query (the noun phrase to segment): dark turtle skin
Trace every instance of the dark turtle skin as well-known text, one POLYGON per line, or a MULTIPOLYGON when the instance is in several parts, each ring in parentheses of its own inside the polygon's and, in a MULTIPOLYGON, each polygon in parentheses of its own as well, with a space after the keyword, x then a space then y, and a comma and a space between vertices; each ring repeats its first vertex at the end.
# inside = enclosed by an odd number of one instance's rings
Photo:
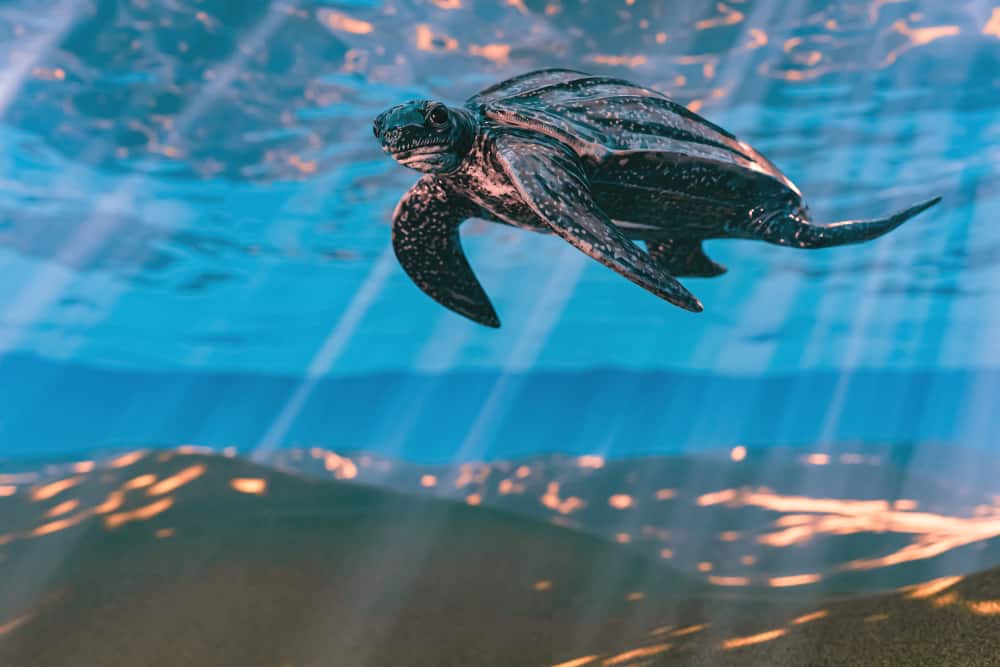
POLYGON ((499 327, 498 316, 463 255, 458 228, 465 219, 479 218, 545 233, 555 233, 585 253, 654 294, 688 311, 701 312, 702 304, 675 278, 719 276, 727 270, 704 255, 702 240, 724 238, 754 239, 797 248, 821 248, 862 242, 879 237, 940 201, 938 197, 882 219, 813 224, 798 188, 761 154, 728 132, 659 93, 624 80, 562 69, 547 69, 508 79, 472 97, 460 108, 433 101, 413 101, 393 107, 375 118, 374 133, 385 151, 402 164, 426 174, 403 196, 393 215, 392 242, 397 259, 416 285, 444 306, 483 325, 499 327), (646 253, 632 241, 643 241, 646 253))

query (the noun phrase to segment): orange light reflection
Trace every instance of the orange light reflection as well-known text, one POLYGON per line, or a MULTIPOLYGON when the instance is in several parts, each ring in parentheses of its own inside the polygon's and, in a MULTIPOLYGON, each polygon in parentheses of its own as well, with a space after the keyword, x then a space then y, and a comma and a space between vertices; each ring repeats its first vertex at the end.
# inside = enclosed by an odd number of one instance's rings
POLYGON ((783 628, 777 629, 745 637, 738 637, 729 639, 723 642, 723 648, 729 650, 746 646, 767 642, 781 637, 787 634, 787 629, 783 628))
POLYGON ((260 478, 233 478, 230 483, 231 487, 236 491, 247 494, 260 495, 264 495, 267 490, 267 480, 260 478))
POLYGON ((206 466, 202 464, 197 464, 184 469, 172 476, 168 477, 153 485, 147 490, 147 495, 153 496, 164 495, 173 491, 182 486, 187 484, 196 479, 204 474, 206 470, 206 466))
POLYGON ((601 664, 605 667, 611 667, 635 661, 642 658, 646 658, 664 653, 671 648, 671 644, 667 643, 654 645, 630 650, 604 660, 601 664))
POLYGON ((129 522, 141 520, 147 520, 164 512, 174 505, 174 500, 170 497, 166 497, 150 504, 132 510, 111 514, 105 517, 105 524, 107 528, 114 529, 129 522))
POLYGON ((32 490, 31 497, 33 501, 40 501, 49 499, 78 484, 82 481, 82 477, 71 477, 40 486, 32 490))

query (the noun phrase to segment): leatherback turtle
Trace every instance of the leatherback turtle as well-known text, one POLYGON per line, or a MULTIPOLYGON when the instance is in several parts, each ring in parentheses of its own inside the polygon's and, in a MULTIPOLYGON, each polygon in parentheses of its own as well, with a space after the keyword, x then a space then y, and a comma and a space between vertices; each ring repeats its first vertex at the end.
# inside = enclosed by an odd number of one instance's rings
POLYGON ((462 107, 450 107, 437 101, 417 100, 389 108, 375 119, 373 129, 384 150, 400 163, 426 174, 402 197, 393 214, 392 243, 397 259, 416 285, 439 303, 483 325, 499 327, 499 318, 463 254, 458 229, 463 220, 474 217, 545 233, 555 233, 585 253, 658 296, 688 311, 701 312, 702 304, 675 277, 713 277, 727 271, 704 254, 702 240, 722 238, 754 239, 797 248, 821 248, 875 239, 940 201, 938 197, 882 219, 813 225, 798 188, 764 156, 723 129, 655 91, 621 79, 562 69, 546 69, 507 79, 469 98, 462 107), (643 241, 647 253, 632 241, 643 241))

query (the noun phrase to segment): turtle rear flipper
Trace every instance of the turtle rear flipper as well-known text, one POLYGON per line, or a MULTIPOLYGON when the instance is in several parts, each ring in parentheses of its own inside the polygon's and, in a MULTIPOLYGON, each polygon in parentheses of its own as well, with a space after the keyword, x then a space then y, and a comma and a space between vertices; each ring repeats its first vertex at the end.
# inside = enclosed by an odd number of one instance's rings
POLYGON ((653 259, 670 274, 676 277, 715 277, 726 273, 726 267, 711 260, 705 253, 699 240, 671 240, 646 241, 648 252, 653 259))
POLYGON ((865 242, 879 237, 891 231, 910 219, 940 202, 941 197, 936 197, 884 218, 869 220, 854 220, 822 225, 811 223, 802 209, 797 207, 761 212, 751 218, 746 231, 747 236, 775 244, 810 249, 814 249, 865 242))

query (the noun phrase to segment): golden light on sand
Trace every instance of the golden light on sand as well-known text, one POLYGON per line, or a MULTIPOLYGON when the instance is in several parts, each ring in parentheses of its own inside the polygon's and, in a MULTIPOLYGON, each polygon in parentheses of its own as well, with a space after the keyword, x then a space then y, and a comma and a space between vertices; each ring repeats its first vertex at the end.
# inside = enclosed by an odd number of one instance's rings
POLYGON ((818 535, 847 535, 866 532, 877 533, 891 532, 914 535, 914 542, 886 556, 851 561, 842 566, 846 569, 865 570, 933 557, 959 547, 1000 537, 1000 517, 992 513, 971 517, 958 517, 912 511, 916 506, 914 501, 903 499, 895 506, 884 500, 860 500, 781 495, 766 489, 726 489, 701 495, 696 502, 701 506, 710 506, 724 503, 734 507, 753 506, 785 514, 773 523, 782 530, 758 536, 756 541, 774 547, 786 547, 806 542, 818 535))
POLYGON ((740 560, 741 564, 748 566, 753 566, 757 561, 757 557, 753 555, 748 554, 741 557, 740 560))
POLYGON ((148 488, 147 495, 154 496, 167 494, 172 492, 178 488, 187 484, 203 475, 206 470, 206 466, 202 464, 197 464, 188 467, 169 477, 165 478, 148 488))
POLYGON ((154 534, 157 539, 166 539, 171 537, 175 535, 175 529, 171 528, 162 528, 157 530, 156 530, 154 534))
POLYGON ((30 621, 37 613, 33 611, 24 614, 2 624, 0 624, 0 636, 6 635, 30 621))
POLYGON ((509 479, 502 479, 498 485, 498 490, 501 495, 518 494, 523 493, 525 489, 524 485, 513 481, 509 479))
POLYGON ((31 493, 31 497, 33 501, 41 501, 49 499, 77 485, 82 481, 82 477, 72 477, 53 482, 34 488, 31 493))
POLYGON ((326 452, 323 458, 323 466, 332 473, 338 479, 353 479, 358 476, 358 468, 353 461, 345 456, 338 456, 332 452, 326 452))
POLYGON ((137 462, 145 456, 146 452, 142 450, 132 452, 121 455, 110 461, 108 465, 113 468, 121 468, 130 466, 137 462))
POLYGON ((437 479, 435 475, 429 474, 424 474, 420 479, 420 483, 422 487, 427 488, 431 488, 437 485, 437 479))
POLYGON ((317 13, 317 19, 322 23, 333 30, 343 32, 355 34, 369 34, 375 29, 371 23, 351 17, 343 13, 328 9, 320 9, 317 13))
POLYGON ((804 624, 827 617, 830 613, 826 610, 818 610, 818 611, 800 616, 792 620, 792 624, 799 625, 804 624))
POLYGON ((900 511, 912 511, 917 509, 918 505, 916 501, 909 499, 897 499, 893 504, 893 509, 900 511))
POLYGON ((551 589, 554 583, 550 580, 538 580, 533 585, 533 589, 536 591, 546 591, 551 589))
POLYGON ((739 462, 743 461, 746 457, 747 451, 744 446, 740 445, 732 448, 730 452, 730 456, 731 460, 735 462, 739 462))
POLYGON ((546 493, 541 497, 542 505, 563 514, 569 514, 585 507, 585 502, 576 497, 569 497, 565 499, 561 499, 559 495, 560 486, 559 482, 548 482, 546 493))
POLYGON ((526 465, 520 465, 515 472, 515 476, 519 479, 523 479, 529 476, 532 472, 530 467, 526 465))
POLYGON ((33 537, 37 537, 46 535, 61 531, 74 526, 86 519, 88 515, 85 512, 77 515, 43 524, 37 527, 30 532, 33 537))
POLYGON ((233 478, 230 482, 231 487, 235 490, 242 493, 256 495, 264 495, 267 490, 267 481, 262 478, 233 478))
POLYGON ((164 512, 174 505, 174 500, 170 497, 166 497, 147 505, 132 510, 120 512, 108 515, 105 519, 105 526, 109 529, 115 529, 128 522, 146 520, 154 517, 164 512))
POLYGON ((0 485, 0 497, 8 497, 13 495, 17 492, 17 487, 13 485, 0 485))
POLYGON ((877 613, 871 615, 864 618, 864 623, 873 623, 885 621, 889 618, 889 613, 877 613))
POLYGON ((672 549, 668 548, 664 548, 660 550, 659 555, 661 559, 671 559, 674 554, 672 549))
POLYGON ((773 630, 764 632, 749 636, 732 638, 724 641, 722 647, 727 650, 768 642, 786 635, 788 631, 784 628, 780 628, 773 630))
POLYGON ((962 576, 950 576, 936 579, 902 589, 908 592, 906 597, 912 599, 924 599, 929 598, 952 587, 961 581, 962 576))
POLYGON ((615 494, 609 497, 608 502, 609 506, 616 509, 621 510, 627 509, 633 507, 634 501, 630 495, 626 494, 615 494))
POLYGON ((749 578, 742 576, 723 576, 713 575, 708 577, 708 581, 714 585, 723 586, 749 586, 749 578))
POLYGON ((812 453, 807 455, 803 458, 804 462, 811 465, 821 466, 830 464, 830 458, 828 454, 822 453, 812 453))
POLYGON ((553 667, 582 667, 591 663, 592 663, 598 659, 598 655, 590 655, 560 663, 550 666, 553 667))
POLYGON ((131 490, 148 487, 156 482, 157 477, 153 474, 144 474, 131 479, 122 485, 123 490, 131 490))
POLYGON ((86 461, 82 461, 74 463, 72 467, 73 471, 78 474, 85 474, 91 472, 95 466, 95 462, 90 460, 86 461))
POLYGON ((706 561, 702 561, 697 564, 697 568, 699 572, 706 573, 712 571, 713 567, 713 563, 706 561))
POLYGON ((125 498, 124 492, 120 490, 112 491, 104 501, 93 509, 94 513, 101 514, 109 513, 117 510, 123 505, 125 498))
POLYGON ((80 504, 79 500, 75 499, 70 499, 54 506, 46 512, 45 516, 50 518, 60 516, 64 514, 67 514, 75 510, 80 504))
POLYGON ((677 497, 678 493, 676 489, 664 488, 656 491, 655 498, 656 496, 656 500, 661 501, 669 500, 677 497))
POLYGON ((468 463, 460 465, 458 477, 455 482, 455 488, 462 488, 471 484, 481 484, 486 481, 490 474, 491 468, 488 464, 468 463))
POLYGON ((448 10, 452 10, 461 8, 461 0, 432 0, 433 4, 438 7, 442 9, 448 10))
POLYGON ((949 606, 958 602, 959 602, 959 597, 957 592, 952 591, 952 592, 937 596, 931 599, 931 604, 936 607, 942 607, 949 606))
POLYGON ((725 542, 735 542, 739 540, 742 534, 738 531, 734 531, 730 530, 719 533, 719 540, 725 542))
POLYGON ((341 464, 335 474, 336 479, 348 480, 356 478, 358 473, 357 467, 351 459, 347 458, 342 458, 341 464))
POLYGON ((993 9, 990 17, 983 29, 983 35, 989 35, 1000 38, 1000 7, 998 7, 993 9))
POLYGON ((474 493, 467 495, 465 500, 467 504, 473 506, 479 506, 482 502, 482 496, 477 493, 474 493))
POLYGON ((696 624, 698 625, 687 626, 673 631, 670 636, 675 637, 680 637, 692 635, 705 630, 708 626, 708 624, 696 624))
POLYGON ((821 581, 823 575, 816 573, 804 574, 775 577, 768 579, 768 585, 772 587, 792 587, 812 584, 821 581))
POLYGON ((970 601, 966 603, 967 608, 974 614, 986 616, 1000 615, 1000 599, 996 600, 970 601))
POLYGON ((620 532, 615 535, 615 541, 620 544, 627 544, 631 542, 632 538, 630 534, 625 532, 620 532))
POLYGON ((633 602, 642 600, 645 596, 644 597, 644 593, 636 591, 637 592, 629 592, 624 598, 628 601, 633 602))
POLYGON ((184 444, 185 445, 180 445, 176 448, 176 452, 181 455, 211 455, 215 453, 212 447, 202 445, 184 444))
POLYGON ((604 457, 597 455, 585 455, 579 457, 577 460, 578 467, 592 469, 599 469, 603 467, 605 463, 604 457))
POLYGON ((737 491, 734 489, 727 489, 722 491, 707 493, 699 496, 696 501, 699 506, 712 506, 733 501, 737 498, 737 491))
POLYGON ((670 649, 671 644, 663 643, 634 649, 627 651, 606 659, 601 663, 603 667, 613 667, 617 665, 623 665, 627 663, 633 663, 641 659, 650 657, 661 654, 670 649))

